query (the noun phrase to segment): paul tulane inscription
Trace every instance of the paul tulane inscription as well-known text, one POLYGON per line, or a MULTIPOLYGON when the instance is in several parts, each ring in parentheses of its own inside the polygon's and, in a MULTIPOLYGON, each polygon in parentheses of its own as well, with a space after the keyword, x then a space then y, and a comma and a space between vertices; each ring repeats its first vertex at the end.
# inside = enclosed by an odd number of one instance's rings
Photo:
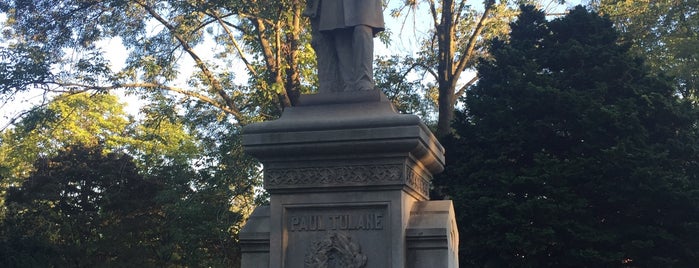
POLYGON ((336 203, 320 206, 312 205, 286 206, 284 215, 283 224, 287 234, 285 238, 288 245, 295 245, 286 248, 285 261, 285 267, 301 267, 297 264, 304 263, 304 268, 329 267, 356 268, 379 268, 390 267, 391 258, 385 258, 389 253, 391 242, 391 216, 388 203, 336 203), (373 250, 363 250, 367 247, 373 250))
POLYGON ((339 230, 343 231, 356 230, 384 230, 384 215, 381 213, 347 213, 345 214, 330 214, 302 215, 290 216, 288 219, 289 232, 322 231, 339 230))

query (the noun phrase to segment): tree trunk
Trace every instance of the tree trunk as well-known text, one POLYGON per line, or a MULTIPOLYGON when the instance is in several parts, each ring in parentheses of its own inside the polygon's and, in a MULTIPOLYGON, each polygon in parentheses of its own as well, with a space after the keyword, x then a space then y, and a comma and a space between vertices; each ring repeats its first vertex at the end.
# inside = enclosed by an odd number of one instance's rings
POLYGON ((300 89, 299 60, 299 50, 301 26, 301 10, 302 6, 297 2, 294 2, 293 6, 294 12, 290 22, 291 28, 286 37, 288 50, 286 53, 289 66, 286 72, 286 76, 285 89, 291 106, 296 105, 301 94, 300 89))
POLYGON ((438 105, 438 119, 437 123, 436 136, 440 139, 448 135, 452 132, 451 125, 454 115, 454 99, 453 88, 448 86, 440 86, 439 90, 438 105))
POLYGON ((438 109, 439 113, 438 118, 436 136, 441 138, 451 133, 451 122, 453 118, 453 108, 454 89, 452 85, 453 73, 453 67, 454 45, 453 41, 454 27, 453 16, 454 8, 454 4, 453 0, 444 0, 442 7, 442 14, 440 22, 437 26, 438 51, 438 84, 439 88, 438 105, 438 109))

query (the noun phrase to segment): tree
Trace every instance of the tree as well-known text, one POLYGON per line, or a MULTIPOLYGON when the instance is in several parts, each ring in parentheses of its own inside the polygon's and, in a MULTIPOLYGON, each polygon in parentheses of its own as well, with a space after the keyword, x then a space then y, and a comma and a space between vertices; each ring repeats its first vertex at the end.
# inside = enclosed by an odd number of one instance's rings
POLYGON ((0 178, 0 220, 5 213, 4 199, 6 191, 9 187, 18 186, 34 171, 34 164, 40 156, 54 156, 61 150, 69 145, 82 144, 89 146, 96 146, 101 143, 110 145, 110 150, 117 150, 118 145, 123 145, 129 141, 124 134, 132 127, 131 122, 114 96, 103 94, 99 94, 91 97, 85 94, 63 95, 49 105, 32 110, 19 124, 0 133, 0 178))
POLYGON ((157 165, 164 161, 175 161, 175 159, 190 159, 198 153, 199 148, 192 134, 187 132, 176 118, 165 118, 169 113, 161 110, 144 111, 146 118, 141 122, 137 122, 127 114, 115 95, 80 93, 59 95, 45 106, 39 106, 29 112, 22 121, 0 133, 0 164, 3 168, 0 172, 3 181, 0 187, 0 198, 8 187, 18 185, 29 176, 37 159, 42 156, 51 157, 68 146, 79 144, 90 147, 101 146, 108 152, 128 151, 137 157, 139 166, 157 165))
POLYGON ((623 41, 632 43, 632 51, 648 58, 648 63, 654 72, 665 73, 673 77, 678 91, 683 97, 692 99, 696 104, 699 87, 699 38, 697 34, 699 30, 699 1, 693 0, 663 1, 648 1, 601 0, 592 2, 592 6, 602 14, 609 16, 621 32, 623 41))
POLYGON ((262 180, 258 162, 251 157, 244 154, 241 142, 240 127, 230 122, 220 120, 220 111, 199 103, 195 103, 188 108, 185 117, 188 125, 198 128, 196 139, 202 143, 202 157, 176 167, 162 166, 152 172, 158 177, 167 178, 166 189, 159 198, 165 209, 168 234, 165 238, 172 243, 171 255, 176 258, 175 265, 187 266, 239 267, 240 254, 237 236, 254 207, 261 204, 256 199, 262 184, 262 180))
MULTIPOLYGON (((530 3, 550 9, 566 2, 561 0, 535 1, 502 1, 486 0, 481 3, 465 0, 440 0, 414 1, 405 1, 402 6, 391 11, 393 17, 406 16, 406 20, 411 13, 416 14, 420 6, 425 4, 430 19, 428 36, 421 41, 421 49, 415 56, 411 55, 405 56, 404 60, 398 62, 403 73, 403 80, 416 78, 418 83, 425 81, 434 81, 422 87, 427 87, 429 92, 433 88, 437 90, 437 94, 429 94, 430 100, 437 103, 437 119, 435 133, 438 138, 447 137, 452 131, 451 124, 454 117, 454 110, 458 103, 459 98, 465 95, 468 89, 478 81, 479 77, 475 67, 481 57, 489 57, 488 42, 494 38, 505 38, 509 29, 508 25, 516 16, 518 11, 510 4, 530 3)), ((550 15, 560 15, 560 13, 550 13, 550 15)))
POLYGON ((651 75, 641 59, 632 57, 627 46, 620 45, 610 22, 581 7, 576 8, 563 18, 547 21, 543 13, 527 6, 513 24, 509 41, 495 40, 490 47, 492 59, 482 61, 478 68, 480 80, 465 98, 466 109, 459 112, 455 124, 456 136, 446 139, 447 159, 446 172, 435 179, 436 188, 441 194, 454 200, 461 237, 460 262, 467 267, 691 267, 699 261, 699 245, 694 238, 699 234, 699 205, 697 169, 697 112, 686 100, 678 99, 668 78, 651 75))
POLYGON ((0 11, 7 14, 4 35, 7 46, 0 48, 0 92, 5 97, 34 88, 60 92, 126 90, 144 93, 147 97, 158 91, 165 91, 185 99, 190 98, 210 105, 231 116, 237 122, 243 124, 278 115, 282 108, 293 105, 302 91, 310 90, 313 82, 307 77, 313 65, 314 57, 307 40, 306 21, 301 18, 302 2, 297 0, 281 1, 155 1, 141 0, 119 1, 83 1, 44 0, 40 1, 6 1, 0 4, 0 11), (122 41, 129 51, 124 69, 113 72, 98 42, 109 39, 122 41), (176 81, 185 62, 181 58, 190 61, 195 71, 187 80, 187 88, 178 87, 176 81), (219 46, 212 57, 206 57, 207 52, 196 46, 211 41, 219 46), (235 77, 250 77, 246 86, 234 82, 235 77), (246 71, 232 69, 233 62, 240 62, 246 71))
POLYGON ((145 180, 139 175, 135 164, 127 155, 104 155, 99 147, 70 146, 51 158, 41 158, 35 164, 35 172, 19 187, 11 188, 7 198, 10 212, 2 224, 3 266, 11 267, 26 266, 54 266, 91 267, 98 265, 128 266, 136 264, 147 265, 156 265, 158 260, 148 258, 148 252, 158 251, 158 238, 153 231, 158 229, 159 218, 154 197, 160 187, 152 181, 145 180))
POLYGON ((0 262, 12 262, 6 266, 28 265, 45 266, 53 263, 60 266, 79 264, 61 264, 78 255, 87 253, 84 265, 107 263, 114 266, 216 266, 236 267, 240 261, 236 236, 255 203, 255 191, 261 184, 257 162, 244 156, 240 145, 239 126, 222 118, 219 110, 195 101, 186 103, 188 114, 180 114, 173 103, 179 101, 164 94, 153 94, 151 103, 143 107, 141 120, 127 116, 114 95, 81 93, 62 95, 56 100, 35 109, 14 127, 0 133, 3 141, 0 145, 2 194, 2 213, 0 224, 4 234, 17 234, 1 242, 7 254, 0 262), (110 155, 125 155, 135 166, 139 181, 156 188, 152 192, 130 191, 143 196, 131 197, 122 186, 102 186, 113 182, 96 178, 73 177, 81 167, 90 166, 84 172, 97 175, 110 165, 98 163, 111 161, 110 155), (68 221, 63 219, 64 212, 54 210, 42 196, 74 203, 80 195, 59 195, 61 189, 77 184, 78 179, 89 180, 96 190, 86 192, 88 200, 95 200, 91 210, 75 209, 68 221), (21 189, 22 195, 40 196, 28 203, 5 195, 6 190, 21 189), (37 170, 47 165, 35 163, 39 160, 43 163, 53 163, 48 167, 69 166, 72 173, 63 176, 54 170, 37 170), (50 173, 41 180, 48 186, 24 188, 37 173, 50 173), (98 211, 97 228, 83 228, 83 222, 70 219, 94 218, 94 211, 98 211), (69 237, 84 239, 78 245, 63 245, 52 239, 69 237), (90 255, 95 252, 115 252, 120 256, 90 255), (57 228, 68 232, 57 238, 51 235, 57 228), (74 151, 65 152, 65 148, 74 148, 77 144, 84 144, 74 151), (73 235, 70 230, 93 231, 73 235), (72 158, 67 155, 87 155, 72 158), (27 215, 20 211, 34 211, 27 215), (24 263, 13 262, 19 259, 24 263))
POLYGON ((124 111, 116 96, 105 94, 92 95, 88 94, 66 94, 59 97, 53 102, 48 105, 31 110, 23 120, 13 128, 8 129, 2 133, 3 143, 0 147, 0 161, 11 168, 11 172, 2 174, 6 177, 19 177, 26 178, 32 170, 32 166, 41 153, 53 156, 60 150, 68 145, 81 143, 87 146, 95 146, 100 143, 109 144, 109 149, 114 150, 127 142, 124 137, 131 127, 132 123, 124 111))
MULTIPOLYGON (((461 78, 466 70, 474 67, 478 59, 486 54, 486 45, 487 41, 497 36, 505 36, 507 29, 507 23, 516 15, 515 11, 509 8, 506 1, 497 2, 493 0, 484 1, 483 10, 480 11, 466 0, 441 0, 437 1, 427 0, 427 4, 431 21, 430 36, 422 42, 423 49, 416 58, 408 57, 408 69, 405 75, 414 69, 423 71, 431 75, 435 82, 438 93, 437 98, 438 116, 437 120, 436 133, 437 137, 443 137, 451 133, 451 124, 455 107, 458 97, 463 95, 471 84, 477 81, 477 76, 472 77, 469 81, 464 83, 461 78)), ((401 16, 404 10, 414 10, 420 5, 420 1, 405 1, 405 7, 391 11, 393 16, 401 16)))
POLYGON ((436 87, 428 87, 426 90, 423 85, 418 81, 407 81, 405 75, 411 72, 411 59, 402 59, 396 55, 389 57, 380 57, 375 60, 375 78, 376 86, 391 100, 393 104, 400 113, 406 113, 420 116, 424 122, 431 126, 435 125, 435 119, 437 103, 435 102, 437 93, 436 87))

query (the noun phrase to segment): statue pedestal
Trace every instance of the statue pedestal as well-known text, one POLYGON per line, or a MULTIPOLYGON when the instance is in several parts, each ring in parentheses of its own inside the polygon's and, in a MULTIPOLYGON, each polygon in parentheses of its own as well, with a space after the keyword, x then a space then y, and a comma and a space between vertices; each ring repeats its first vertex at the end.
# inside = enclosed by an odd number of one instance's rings
POLYGON ((243 141, 246 152, 260 160, 264 165, 264 187, 271 194, 269 206, 257 208, 240 234, 240 241, 243 253, 243 267, 297 268, 308 267, 364 267, 368 268, 405 267, 458 267, 457 251, 458 237, 451 201, 428 201, 431 175, 443 171, 444 155, 443 148, 417 116, 397 114, 389 101, 378 91, 344 93, 330 93, 302 96, 300 105, 286 109, 279 120, 253 124, 245 127, 243 141))

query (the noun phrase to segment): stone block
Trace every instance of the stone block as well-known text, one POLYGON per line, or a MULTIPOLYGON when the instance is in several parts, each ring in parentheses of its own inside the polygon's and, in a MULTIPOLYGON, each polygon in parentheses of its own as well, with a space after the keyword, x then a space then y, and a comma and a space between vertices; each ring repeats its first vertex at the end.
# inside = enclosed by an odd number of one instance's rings
MULTIPOLYGON (((444 210, 440 203, 419 205, 428 200, 431 177, 444 169, 444 150, 429 130, 415 115, 398 114, 384 95, 377 91, 348 92, 302 95, 300 105, 286 109, 280 119, 249 125, 244 128, 243 144, 247 153, 259 159, 264 165, 264 187, 270 194, 270 206, 256 209, 240 235, 243 254, 243 267, 298 268, 319 267, 368 268, 409 268, 410 262, 421 263, 408 250, 413 250, 415 254, 433 261, 443 254, 447 265, 456 263, 445 250, 428 247, 429 243, 443 243, 446 236, 408 235, 408 231, 426 233, 429 220, 422 217, 444 210)), ((443 230, 456 231, 442 225, 443 230)))
POLYGON ((255 209, 248 219, 246 224, 240 232, 239 235, 242 257, 241 267, 250 268, 269 268, 270 224, 270 210, 269 206, 260 206, 255 209))
POLYGON ((416 202, 411 210, 409 223, 406 229, 407 252, 409 268, 443 268, 458 267, 458 232, 456 224, 453 206, 451 200, 442 200, 438 201, 426 201, 416 202))

